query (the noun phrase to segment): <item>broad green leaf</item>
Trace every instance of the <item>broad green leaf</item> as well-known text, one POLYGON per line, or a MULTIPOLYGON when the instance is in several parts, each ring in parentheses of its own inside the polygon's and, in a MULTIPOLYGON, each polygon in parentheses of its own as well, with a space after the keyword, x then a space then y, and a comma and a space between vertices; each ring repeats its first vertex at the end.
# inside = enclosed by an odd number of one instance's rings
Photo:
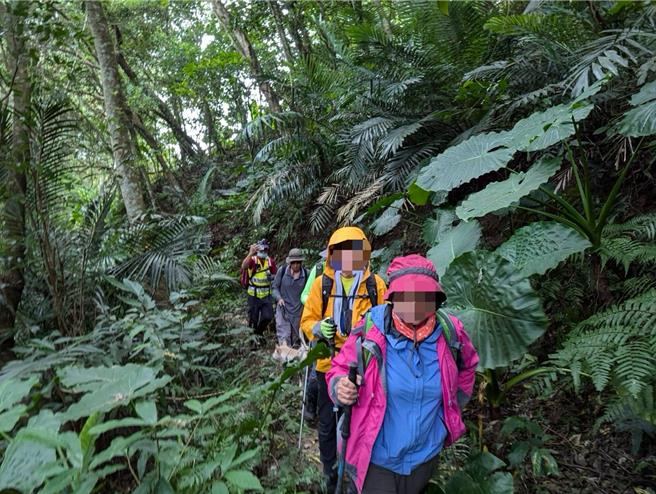
POLYGON ((476 251, 463 254, 452 262, 442 280, 450 305, 461 320, 480 356, 479 368, 484 369, 504 367, 525 354, 529 345, 542 335, 548 321, 542 309, 538 294, 532 288, 528 278, 519 272, 512 263, 492 252, 476 251))
POLYGON ((258 478, 250 472, 245 470, 233 470, 225 473, 225 478, 231 483, 237 487, 241 489, 248 490, 255 490, 259 491, 263 490, 263 489, 258 478))
POLYGON ((22 492, 32 492, 45 481, 47 476, 46 467, 56 460, 56 448, 49 443, 56 443, 60 422, 49 410, 43 410, 39 415, 30 419, 27 426, 19 430, 4 452, 3 460, 0 466, 0 489, 14 488, 22 492), (50 441, 45 442, 41 440, 43 436, 49 437, 50 441))
POLYGON ((437 4, 438 8, 443 15, 448 16, 449 14, 449 0, 437 0, 437 4))
POLYGON ((441 154, 434 158, 421 171, 417 180, 417 185, 423 189, 431 191, 449 191, 486 173, 505 167, 512 157, 515 150, 508 147, 509 133, 487 133, 474 136, 459 144, 449 148, 441 154))
POLYGON ((94 456, 90 465, 90 469, 94 469, 106 462, 111 460, 117 456, 125 456, 126 454, 130 455, 134 453, 130 448, 136 443, 146 437, 142 432, 138 432, 127 437, 119 436, 113 439, 109 447, 99 452, 94 456))
POLYGON ((134 417, 125 417, 127 418, 118 419, 100 423, 94 426, 89 430, 89 434, 93 436, 97 436, 111 430, 128 427, 144 426, 147 425, 143 419, 134 417))
POLYGON ((241 454, 232 462, 231 466, 235 467, 240 465, 245 462, 250 460, 256 456, 259 452, 259 448, 255 448, 246 451, 241 454))
POLYGON ((149 425, 154 425, 157 421, 158 417, 156 405, 153 401, 141 401, 134 406, 138 416, 143 419, 144 422, 149 425))
POLYGON ((513 494, 513 479, 511 473, 498 472, 499 469, 505 466, 505 463, 490 453, 483 452, 476 454, 469 458, 464 468, 453 475, 447 484, 445 491, 451 494, 513 494))
POLYGON ((576 231, 558 222, 535 222, 517 230, 510 239, 496 249, 496 253, 513 263, 516 268, 525 276, 530 276, 534 274, 542 274, 553 268, 573 254, 583 251, 591 246, 590 242, 576 231))
POLYGON ((656 99, 656 81, 652 81, 652 82, 645 84, 641 87, 640 91, 632 96, 630 100, 630 104, 635 107, 648 102, 656 99))
POLYGON ((619 124, 619 132, 625 136, 632 137, 648 136, 656 133, 656 80, 644 85, 639 92, 633 95, 631 99, 631 104, 634 108, 626 112, 622 120, 619 124))
POLYGON ((222 450, 220 456, 219 454, 220 466, 222 471, 226 471, 230 469, 238 448, 238 446, 236 443, 232 443, 227 446, 222 450))
POLYGON ((431 192, 423 189, 416 184, 416 182, 413 182, 408 189, 408 199, 414 204, 419 206, 423 206, 427 204, 430 197, 431 192))
POLYGON ((200 415, 201 413, 202 415, 203 409, 202 405, 198 400, 192 399, 194 400, 189 400, 184 403, 186 407, 200 415))
POLYGON ((373 235, 380 236, 387 234, 397 226, 401 219, 400 210, 406 200, 400 198, 390 205, 381 215, 381 216, 374 221, 371 226, 373 230, 373 235))
POLYGON ((156 485, 154 490, 154 494, 175 494, 175 492, 170 484, 166 478, 160 477, 156 485))
POLYGON ((422 237, 425 242, 431 246, 439 242, 443 235, 452 229, 453 225, 457 218, 453 209, 437 209, 435 218, 429 218, 425 220, 422 230, 422 237))
POLYGON ((26 397, 34 386, 39 380, 37 376, 32 376, 25 380, 11 379, 5 379, 0 382, 0 412, 11 408, 18 402, 26 397))
POLYGON ((462 222, 441 236, 439 242, 427 252, 427 256, 434 264, 439 276, 443 276, 447 268, 452 261, 464 253, 474 250, 477 246, 481 237, 481 228, 476 220, 469 222, 462 222))
POLYGON ((648 136, 656 133, 656 100, 654 100, 632 109, 625 113, 624 117, 619 124, 619 132, 628 137, 635 137, 648 136))
POLYGON ((229 491, 226 484, 224 482, 220 481, 215 481, 217 482, 213 482, 211 489, 211 494, 229 494, 229 491))
POLYGON ((70 406, 67 411, 60 415, 64 422, 88 416, 96 412, 105 412, 128 403, 135 399, 148 394, 166 385, 172 379, 168 376, 157 378, 157 371, 150 367, 133 364, 122 366, 83 368, 72 366, 61 369, 57 372, 63 387, 70 388, 75 393, 86 392, 77 403, 70 406))
POLYGON ((491 183, 484 190, 472 194, 456 208, 456 215, 463 220, 480 217, 485 215, 508 207, 512 205, 547 181, 559 169, 561 162, 561 157, 554 158, 544 158, 534 165, 526 172, 515 173, 504 181, 491 183))
POLYGON ((15 405, 12 409, 7 411, 0 414, 0 432, 8 432, 12 430, 18 421, 23 415, 27 411, 27 406, 23 405, 15 405))
POLYGON ((566 104, 562 104, 541 112, 534 113, 528 117, 517 122, 509 133, 510 137, 509 146, 522 151, 538 151, 551 146, 574 134, 575 130, 572 119, 577 122, 586 118, 593 109, 594 104, 585 104, 581 106, 566 104))

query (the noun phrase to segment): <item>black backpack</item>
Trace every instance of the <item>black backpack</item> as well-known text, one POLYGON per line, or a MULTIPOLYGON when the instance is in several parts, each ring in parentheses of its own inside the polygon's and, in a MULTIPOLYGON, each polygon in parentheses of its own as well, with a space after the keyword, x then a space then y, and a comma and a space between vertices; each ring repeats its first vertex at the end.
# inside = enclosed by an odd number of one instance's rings
MULTIPOLYGON (((288 266, 286 263, 282 268, 281 271, 281 277, 284 277, 285 274, 288 266)), ((303 265, 302 270, 303 274, 306 281, 308 278, 308 271, 303 265)))

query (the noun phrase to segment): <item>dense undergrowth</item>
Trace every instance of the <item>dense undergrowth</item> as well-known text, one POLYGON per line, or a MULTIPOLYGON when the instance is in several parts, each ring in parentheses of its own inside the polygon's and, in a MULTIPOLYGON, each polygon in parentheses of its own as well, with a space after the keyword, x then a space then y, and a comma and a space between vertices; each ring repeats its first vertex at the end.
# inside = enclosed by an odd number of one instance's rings
POLYGON ((433 2, 232 2, 222 14, 220 1, 94 2, 0 1, 0 47, 7 60, 0 68, 1 262, 0 323, 0 492, 134 493, 320 492, 316 431, 306 425, 298 450, 303 368, 326 349, 319 345, 304 362, 284 367, 272 359, 274 332, 261 347, 245 324, 244 295, 236 282, 239 265, 252 242, 266 236, 279 263, 291 246, 305 248, 309 262, 317 261, 332 228, 353 223, 365 229, 373 244, 372 269, 383 275, 392 257, 418 251, 433 259, 448 296, 447 309, 461 317, 481 356, 475 397, 465 412, 467 435, 443 453, 430 493, 656 493, 656 219, 654 174, 656 121, 656 8, 652 2, 433 2), (106 77, 113 59, 117 77, 106 77), (113 124, 118 107, 121 134, 113 124), (104 32, 112 43, 96 43, 104 32))

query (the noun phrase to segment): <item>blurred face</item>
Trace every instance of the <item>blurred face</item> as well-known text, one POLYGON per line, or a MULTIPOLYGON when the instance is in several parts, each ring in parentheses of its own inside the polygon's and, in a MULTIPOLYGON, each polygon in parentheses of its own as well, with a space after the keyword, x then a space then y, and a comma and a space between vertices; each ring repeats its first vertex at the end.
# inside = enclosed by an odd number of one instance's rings
POLYGON ((436 308, 436 300, 437 294, 433 292, 398 292, 393 294, 392 300, 393 304, 393 309, 404 322, 415 325, 425 320, 435 312, 436 308))
POLYGON ((300 272, 302 264, 302 262, 300 261, 294 261, 290 263, 290 268, 294 274, 300 272))
POLYGON ((335 245, 331 252, 331 265, 333 269, 341 271, 348 274, 354 271, 360 271, 364 270, 369 260, 368 255, 364 250, 364 246, 362 241, 354 241, 350 242, 345 242, 335 245))

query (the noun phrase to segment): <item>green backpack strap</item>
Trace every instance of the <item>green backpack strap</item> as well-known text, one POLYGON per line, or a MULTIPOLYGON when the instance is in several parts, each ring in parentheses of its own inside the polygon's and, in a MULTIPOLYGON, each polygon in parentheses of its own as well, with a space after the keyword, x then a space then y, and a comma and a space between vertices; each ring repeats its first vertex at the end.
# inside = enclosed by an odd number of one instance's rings
POLYGON ((370 311, 367 311, 362 329, 357 336, 356 343, 356 350, 358 369, 359 374, 364 380, 365 371, 371 359, 371 352, 364 348, 363 347, 363 342, 367 334, 374 324, 372 320, 370 311))
POLYGON ((438 309, 436 312, 437 319, 442 327, 444 336, 458 369, 462 368, 461 350, 462 346, 458 338, 457 331, 453 322, 446 311, 442 309, 438 309))

